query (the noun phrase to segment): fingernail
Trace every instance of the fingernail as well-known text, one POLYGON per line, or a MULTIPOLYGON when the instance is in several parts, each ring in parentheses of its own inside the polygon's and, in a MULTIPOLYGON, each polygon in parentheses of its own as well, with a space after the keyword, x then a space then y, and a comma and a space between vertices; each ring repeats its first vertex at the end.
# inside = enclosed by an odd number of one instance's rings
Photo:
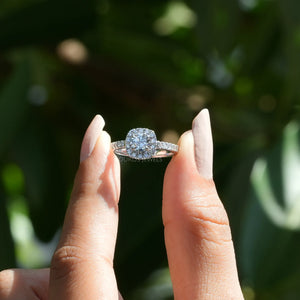
POLYGON ((195 164, 194 144, 194 139, 193 135, 192 130, 191 130, 184 132, 181 136, 178 142, 179 150, 178 154, 176 154, 174 158, 177 157, 184 157, 184 159, 190 168, 195 168, 197 171, 196 162, 195 164))
POLYGON ((195 118, 193 121, 192 130, 194 141, 195 160, 198 171, 201 176, 210 180, 213 176, 213 144, 209 112, 207 109, 203 109, 195 118))
POLYGON ((82 143, 80 155, 80 162, 81 162, 88 158, 93 151, 94 148, 98 138, 100 135, 102 131, 105 124, 104 120, 101 115, 96 115, 90 124, 84 136, 82 143))
POLYGON ((98 156, 98 164, 99 162, 98 169, 98 173, 101 174, 104 172, 107 162, 109 154, 111 150, 111 138, 109 134, 105 131, 103 131, 100 133, 99 140, 99 148, 97 144, 97 149, 95 150, 95 154, 97 158, 98 156))
POLYGON ((191 130, 190 130, 183 133, 178 142, 179 148, 179 152, 182 153, 188 154, 189 157, 193 157, 194 155, 193 151, 194 147, 194 142, 193 135, 191 130))

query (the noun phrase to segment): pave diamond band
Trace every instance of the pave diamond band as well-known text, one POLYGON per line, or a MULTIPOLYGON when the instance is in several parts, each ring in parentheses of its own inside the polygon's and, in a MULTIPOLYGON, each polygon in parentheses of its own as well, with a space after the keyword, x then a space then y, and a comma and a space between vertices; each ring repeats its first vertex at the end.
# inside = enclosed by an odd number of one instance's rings
MULTIPOLYGON (((152 158, 156 158, 172 156, 174 154, 178 152, 178 145, 166 142, 158 141, 156 143, 156 152, 152 157, 152 158)), ((112 142, 112 147, 115 153, 119 155, 125 156, 129 156, 126 150, 125 144, 125 140, 119 140, 121 141, 112 142)))
POLYGON ((159 158, 168 157, 178 152, 178 145, 173 144, 168 142, 157 141, 155 133, 151 130, 146 128, 136 128, 129 131, 127 135, 125 140, 117 141, 112 143, 112 147, 115 153, 122 156, 126 156, 135 159, 140 160, 144 160, 154 158, 159 158))

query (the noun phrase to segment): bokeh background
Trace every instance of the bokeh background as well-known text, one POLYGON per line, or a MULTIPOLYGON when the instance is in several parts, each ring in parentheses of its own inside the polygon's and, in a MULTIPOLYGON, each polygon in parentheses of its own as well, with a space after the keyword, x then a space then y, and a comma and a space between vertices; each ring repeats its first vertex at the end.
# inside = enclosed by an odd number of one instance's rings
MULTIPOLYGON (((215 147, 214 177, 231 222, 241 284, 246 299, 300 299, 300 143, 299 118, 300 90, 300 1, 296 0, 127 1, 115 0, 1 0, 0 5, 0 269, 15 267, 31 268, 48 266, 58 238, 74 177, 79 161, 80 144, 86 128, 96 113, 101 113, 106 121, 106 129, 114 140, 123 139, 130 128, 147 127, 155 130, 159 139, 174 142, 186 130, 190 129, 193 117, 205 106, 210 109, 215 147)), ((159 300, 173 299, 164 245, 161 206, 163 176, 168 160, 152 163, 122 162, 122 192, 120 204, 120 224, 115 263, 120 290, 126 299, 159 300)))

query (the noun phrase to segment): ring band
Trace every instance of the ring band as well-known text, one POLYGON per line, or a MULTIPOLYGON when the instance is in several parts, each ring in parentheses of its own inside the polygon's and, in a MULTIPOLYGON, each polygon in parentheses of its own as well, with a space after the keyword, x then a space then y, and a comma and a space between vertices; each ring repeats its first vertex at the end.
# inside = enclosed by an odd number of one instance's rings
POLYGON ((133 159, 140 160, 144 160, 154 158, 162 158, 171 156, 178 152, 178 145, 174 144, 168 142, 158 141, 154 132, 155 131, 145 128, 136 128, 130 130, 127 135, 125 140, 116 141, 111 144, 115 154, 129 157, 133 159))

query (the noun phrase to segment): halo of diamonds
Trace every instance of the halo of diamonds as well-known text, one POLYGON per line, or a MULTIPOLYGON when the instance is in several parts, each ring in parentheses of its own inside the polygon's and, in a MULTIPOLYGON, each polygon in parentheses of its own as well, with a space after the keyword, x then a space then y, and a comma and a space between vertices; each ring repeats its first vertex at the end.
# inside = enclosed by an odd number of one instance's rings
POLYGON ((134 128, 136 129, 131 129, 128 133, 126 137, 125 142, 126 151, 129 157, 136 159, 149 159, 155 154, 156 150, 157 143, 157 139, 154 131, 146 128, 134 128))
POLYGON ((123 140, 112 142, 112 148, 117 155, 125 156, 130 157, 137 160, 146 160, 152 158, 159 158, 168 157, 178 152, 178 145, 167 142, 161 141, 157 141, 156 138, 155 133, 151 130, 144 128, 137 128, 131 130, 128 134, 126 140, 127 141, 123 140))

